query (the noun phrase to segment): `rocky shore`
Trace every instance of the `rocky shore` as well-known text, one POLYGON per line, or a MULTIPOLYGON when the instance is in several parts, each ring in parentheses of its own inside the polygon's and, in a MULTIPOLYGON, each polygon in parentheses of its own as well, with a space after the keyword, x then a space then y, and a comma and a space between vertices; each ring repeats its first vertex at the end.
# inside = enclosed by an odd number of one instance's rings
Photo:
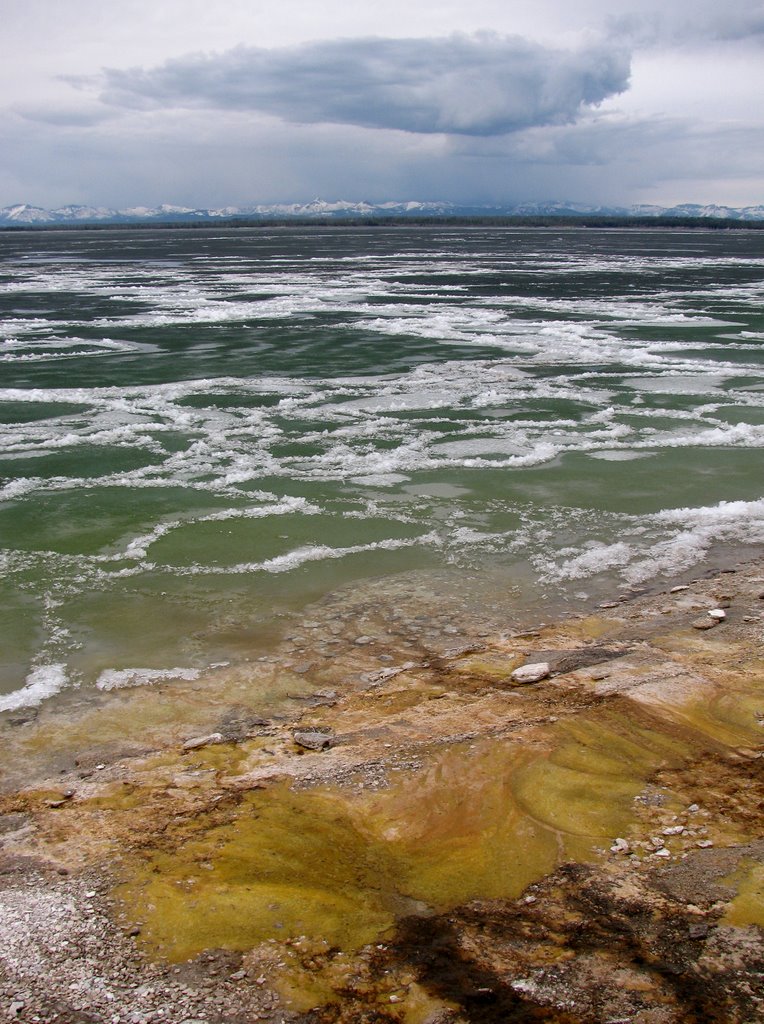
POLYGON ((673 1024, 710 1021, 749 1024, 764 1019, 764 563, 756 562, 649 594, 627 594, 580 615, 528 630, 486 635, 475 622, 453 628, 450 644, 388 653, 379 635, 360 632, 318 665, 292 665, 296 691, 280 712, 263 714, 243 671, 229 682, 225 705, 166 727, 163 742, 84 745, 83 735, 116 735, 120 715, 159 735, 151 710, 175 701, 191 708, 195 691, 171 688, 111 697, 96 708, 71 707, 55 727, 45 715, 5 724, 5 790, 0 799, 0 1012, 6 1020, 106 1024, 242 1024, 246 1022, 458 1024, 546 1020, 564 1024, 673 1024))

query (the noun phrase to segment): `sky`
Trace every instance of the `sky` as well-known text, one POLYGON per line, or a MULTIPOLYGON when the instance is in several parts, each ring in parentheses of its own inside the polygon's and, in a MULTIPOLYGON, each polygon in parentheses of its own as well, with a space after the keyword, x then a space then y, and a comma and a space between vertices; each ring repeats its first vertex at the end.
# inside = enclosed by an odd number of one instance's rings
POLYGON ((606 205, 712 203, 742 206, 764 203, 764 4, 759 0, 429 0, 215 0, 0 0, 3 57, 0 63, 0 206, 24 202, 49 208, 71 203, 120 207, 166 203, 203 207, 312 200, 443 200, 464 204, 560 200, 606 205))

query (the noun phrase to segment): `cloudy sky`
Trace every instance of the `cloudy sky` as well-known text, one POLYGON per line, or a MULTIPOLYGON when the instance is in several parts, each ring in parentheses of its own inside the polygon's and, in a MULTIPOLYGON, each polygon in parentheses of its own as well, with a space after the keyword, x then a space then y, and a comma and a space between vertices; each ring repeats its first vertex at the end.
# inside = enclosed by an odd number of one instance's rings
POLYGON ((764 4, 759 0, 390 0, 139 0, 0 0, 3 52, 0 77, 0 206, 24 201, 48 207, 71 203, 121 206, 167 202, 198 206, 326 199, 443 199, 467 204, 561 198, 594 203, 725 203, 737 206, 764 203, 764 4))

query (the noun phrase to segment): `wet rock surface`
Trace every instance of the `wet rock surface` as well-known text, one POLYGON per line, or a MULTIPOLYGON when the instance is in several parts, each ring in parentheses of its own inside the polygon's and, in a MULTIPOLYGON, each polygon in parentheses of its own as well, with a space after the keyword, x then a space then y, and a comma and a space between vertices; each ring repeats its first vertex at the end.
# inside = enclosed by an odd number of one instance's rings
MULTIPOLYGON (((764 618, 761 601, 764 567, 753 563, 736 572, 617 602, 599 612, 523 631, 489 632, 481 621, 423 621, 417 636, 411 615, 382 622, 371 597, 353 619, 324 601, 288 642, 301 656, 291 669, 279 655, 229 678, 230 704, 210 711, 200 690, 188 691, 202 711, 147 751, 130 744, 86 748, 82 738, 115 706, 144 714, 184 692, 121 696, 75 712, 65 723, 80 748, 58 748, 56 773, 9 785, 0 801, 0 1008, 8 1020, 151 1024, 157 1021, 297 1024, 388 1021, 416 1024, 547 1020, 567 1024, 751 1024, 764 1018, 764 829, 764 618), (247 687, 285 673, 290 700, 266 712, 247 687), (550 671, 537 685, 514 685, 513 672, 544 662, 550 671), (699 613, 713 631, 693 629, 699 613)), ((46 745, 46 713, 14 728, 6 758, 46 745)))
POLYGON ((719 914, 699 883, 694 890, 692 911, 684 901, 668 898, 649 876, 645 877, 580 865, 567 865, 528 890, 524 897, 514 903, 476 902, 435 917, 405 921, 388 950, 393 970, 413 966, 418 980, 456 1006, 455 1016, 471 1021, 497 1022, 534 1019, 562 1021, 754 1021, 764 1012, 764 988, 754 983, 764 966, 764 937, 759 933, 746 934, 719 924, 719 914))

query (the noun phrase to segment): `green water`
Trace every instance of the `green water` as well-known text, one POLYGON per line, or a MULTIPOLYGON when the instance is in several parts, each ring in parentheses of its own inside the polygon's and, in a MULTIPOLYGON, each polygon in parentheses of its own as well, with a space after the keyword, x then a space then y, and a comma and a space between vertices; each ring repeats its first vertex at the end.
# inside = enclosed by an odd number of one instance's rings
POLYGON ((214 662, 266 656, 278 639, 298 629, 304 607, 346 587, 370 586, 381 611, 409 606, 412 631, 437 614, 446 592, 453 620, 483 605, 487 629, 631 584, 700 571, 723 551, 755 551, 764 541, 761 453, 764 437, 764 238, 754 232, 453 229, 313 229, 0 233, 0 554, 1 562, 0 709, 36 703, 60 688, 95 685, 107 669, 203 670, 214 662), (419 612, 406 599, 416 590, 419 612))

